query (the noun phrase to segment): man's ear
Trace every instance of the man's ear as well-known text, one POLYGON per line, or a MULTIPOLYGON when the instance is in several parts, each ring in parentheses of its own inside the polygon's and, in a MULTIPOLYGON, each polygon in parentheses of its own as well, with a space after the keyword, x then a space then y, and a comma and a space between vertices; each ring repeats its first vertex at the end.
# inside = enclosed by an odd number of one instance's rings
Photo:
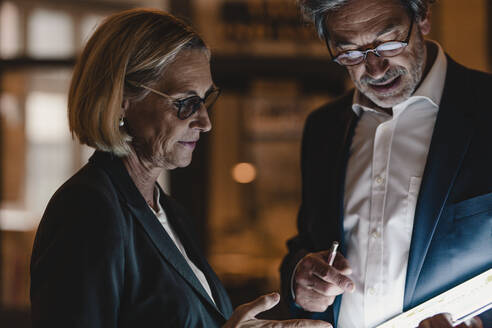
POLYGON ((420 30, 423 35, 427 35, 430 33, 431 29, 431 10, 429 7, 424 17, 418 21, 417 22, 418 25, 420 30))

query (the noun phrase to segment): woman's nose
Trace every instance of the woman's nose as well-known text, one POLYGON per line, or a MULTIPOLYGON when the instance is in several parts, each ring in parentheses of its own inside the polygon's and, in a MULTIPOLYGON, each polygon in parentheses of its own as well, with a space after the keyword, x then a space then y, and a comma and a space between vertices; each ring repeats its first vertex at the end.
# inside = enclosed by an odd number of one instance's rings
POLYGON ((194 128, 199 128, 202 132, 206 132, 210 131, 212 127, 208 111, 205 105, 202 103, 199 110, 197 111, 196 115, 194 115, 195 119, 191 122, 191 127, 194 128))

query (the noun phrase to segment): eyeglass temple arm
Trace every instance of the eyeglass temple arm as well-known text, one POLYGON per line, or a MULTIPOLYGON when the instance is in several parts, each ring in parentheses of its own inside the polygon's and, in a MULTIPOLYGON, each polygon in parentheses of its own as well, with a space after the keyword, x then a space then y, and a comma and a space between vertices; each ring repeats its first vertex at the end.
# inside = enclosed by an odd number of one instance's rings
POLYGON ((169 95, 166 94, 152 88, 138 82, 130 80, 128 80, 129 83, 137 87, 139 87, 147 90, 162 96, 167 98, 172 99, 169 95))
POLYGON ((335 59, 331 50, 331 48, 329 42, 329 34, 326 25, 326 23, 323 23, 322 27, 323 31, 324 40, 327 48, 329 52, 331 59, 333 60, 335 59))

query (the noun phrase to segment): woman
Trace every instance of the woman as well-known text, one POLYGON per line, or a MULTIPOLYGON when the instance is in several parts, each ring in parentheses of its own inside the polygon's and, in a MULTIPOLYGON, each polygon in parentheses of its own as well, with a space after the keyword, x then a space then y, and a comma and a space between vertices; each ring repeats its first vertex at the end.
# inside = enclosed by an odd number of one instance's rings
POLYGON ((144 10, 130 10, 109 17, 97 30, 87 44, 75 68, 69 94, 69 123, 71 132, 82 142, 97 149, 88 163, 56 192, 47 206, 36 235, 31 264, 31 290, 33 327, 251 327, 290 326, 329 327, 327 323, 308 321, 273 322, 254 319, 255 315, 274 306, 279 300, 279 294, 266 295, 233 311, 223 286, 193 243, 191 223, 185 211, 162 191, 156 180, 162 170, 188 166, 201 134, 211 129, 208 112, 219 95, 219 90, 212 82, 209 63, 210 53, 200 37, 185 23, 163 12, 144 10))

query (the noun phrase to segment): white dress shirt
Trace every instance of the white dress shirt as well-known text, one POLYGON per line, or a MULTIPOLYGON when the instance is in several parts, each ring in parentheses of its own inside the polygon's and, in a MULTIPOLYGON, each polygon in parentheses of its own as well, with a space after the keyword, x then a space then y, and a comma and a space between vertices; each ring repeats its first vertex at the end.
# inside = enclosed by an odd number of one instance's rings
POLYGON ((155 215, 166 231, 169 236, 173 241, 177 248, 180 252, 207 293, 212 301, 215 303, 210 287, 203 272, 191 261, 187 255, 186 251, 179 239, 170 225, 166 215, 159 201, 160 195, 159 189, 156 187, 156 202, 158 205, 158 213, 153 208, 149 206, 149 207, 155 215))
POLYGON ((447 66, 447 60, 440 46, 434 43, 438 48, 438 55, 431 69, 419 87, 410 98, 392 108, 393 115, 361 105, 362 96, 356 91, 352 108, 360 118, 351 145, 345 183, 344 206, 344 238, 347 250, 347 258, 353 270, 351 277, 356 285, 355 293, 345 293, 342 298, 338 324, 338 328, 368 328, 373 327, 402 312, 407 266, 416 204, 426 160, 443 90, 447 66))

